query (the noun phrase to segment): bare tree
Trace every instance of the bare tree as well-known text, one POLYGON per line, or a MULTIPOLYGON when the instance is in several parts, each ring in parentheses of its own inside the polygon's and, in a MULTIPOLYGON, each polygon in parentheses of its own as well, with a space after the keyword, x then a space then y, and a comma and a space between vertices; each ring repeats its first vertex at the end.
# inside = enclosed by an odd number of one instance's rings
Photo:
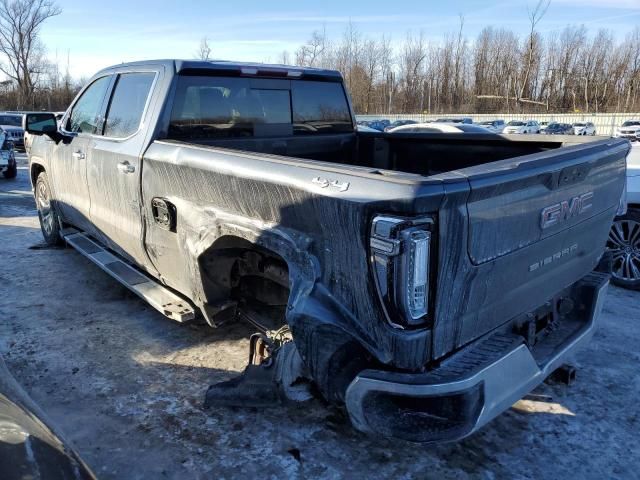
POLYGON ((201 40, 198 48, 196 52, 196 58, 203 60, 210 60, 210 56, 212 51, 209 44, 207 37, 205 35, 201 40))
POLYGON ((284 52, 283 50, 278 58, 278 62, 281 64, 286 65, 290 65, 291 61, 289 53, 286 49, 284 52))
POLYGON ((303 66, 316 66, 326 49, 326 34, 323 28, 323 31, 314 30, 308 42, 297 50, 295 54, 297 64, 303 66))
POLYGON ((428 47, 422 31, 418 37, 408 34, 401 51, 399 59, 399 63, 401 76, 400 82, 403 90, 402 103, 402 109, 408 112, 418 112, 420 107, 421 93, 424 89, 424 83, 423 81, 426 61, 428 53, 428 47))
POLYGON ((520 89, 518 95, 518 100, 523 98, 529 82, 535 60, 534 61, 534 56, 537 50, 536 47, 538 42, 536 32, 535 30, 537 25, 544 16, 548 9, 551 0, 538 0, 538 1, 534 9, 528 12, 529 23, 530 27, 528 38, 526 51, 527 51, 525 64, 524 67, 523 78, 520 85, 520 89))
POLYGON ((45 72, 47 64, 44 54, 44 47, 39 39, 40 28, 46 20, 61 13, 61 9, 51 0, 0 0, 0 50, 5 56, 7 62, 0 64, 0 70, 17 83, 19 96, 17 105, 26 106, 33 96, 39 76, 45 72))

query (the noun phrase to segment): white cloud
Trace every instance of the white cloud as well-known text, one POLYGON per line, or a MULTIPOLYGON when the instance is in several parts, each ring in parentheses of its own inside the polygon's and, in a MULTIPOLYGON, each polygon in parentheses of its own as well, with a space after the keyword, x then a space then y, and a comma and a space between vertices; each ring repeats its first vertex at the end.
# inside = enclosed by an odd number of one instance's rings
POLYGON ((640 9, 640 0, 553 0, 553 4, 589 8, 598 8, 598 7, 610 9, 640 9))

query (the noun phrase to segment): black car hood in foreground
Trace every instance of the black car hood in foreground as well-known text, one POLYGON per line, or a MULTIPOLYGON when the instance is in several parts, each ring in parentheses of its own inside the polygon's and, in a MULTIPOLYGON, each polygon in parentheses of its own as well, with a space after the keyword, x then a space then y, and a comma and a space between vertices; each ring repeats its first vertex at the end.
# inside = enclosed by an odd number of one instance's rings
POLYGON ((40 409, 29 397, 11 375, 0 357, 0 476, 3 480, 26 479, 95 479, 94 475, 73 450, 68 447, 55 432, 40 409))

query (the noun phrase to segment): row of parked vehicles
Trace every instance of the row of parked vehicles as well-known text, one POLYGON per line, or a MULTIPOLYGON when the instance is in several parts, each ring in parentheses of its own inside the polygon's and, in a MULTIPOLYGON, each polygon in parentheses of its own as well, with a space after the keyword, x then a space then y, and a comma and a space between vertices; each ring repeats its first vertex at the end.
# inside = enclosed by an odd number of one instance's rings
MULTIPOLYGON (((450 117, 420 122, 408 119, 391 121, 386 119, 363 121, 358 121, 358 130, 365 131, 369 129, 374 131, 395 132, 451 132, 456 131, 474 133, 534 134, 553 135, 597 135, 596 126, 591 122, 561 123, 563 122, 528 120, 513 120, 506 122, 501 119, 483 121, 474 123, 470 117, 450 117)), ((613 136, 624 138, 634 141, 640 140, 640 120, 628 120, 617 128, 613 136)))

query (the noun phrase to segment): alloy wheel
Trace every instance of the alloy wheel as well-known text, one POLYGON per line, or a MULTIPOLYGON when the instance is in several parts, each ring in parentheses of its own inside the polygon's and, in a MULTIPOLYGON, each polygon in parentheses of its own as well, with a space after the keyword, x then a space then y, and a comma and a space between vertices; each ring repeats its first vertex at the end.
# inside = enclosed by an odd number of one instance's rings
POLYGON ((53 232, 55 218, 51 206, 51 201, 50 201, 48 188, 45 182, 39 181, 37 187, 37 205, 43 229, 44 229, 48 236, 53 232))
POLYGON ((607 246, 612 255, 612 275, 617 278, 624 281, 636 281, 640 280, 640 223, 631 219, 622 219, 614 222, 609 234, 607 246))

